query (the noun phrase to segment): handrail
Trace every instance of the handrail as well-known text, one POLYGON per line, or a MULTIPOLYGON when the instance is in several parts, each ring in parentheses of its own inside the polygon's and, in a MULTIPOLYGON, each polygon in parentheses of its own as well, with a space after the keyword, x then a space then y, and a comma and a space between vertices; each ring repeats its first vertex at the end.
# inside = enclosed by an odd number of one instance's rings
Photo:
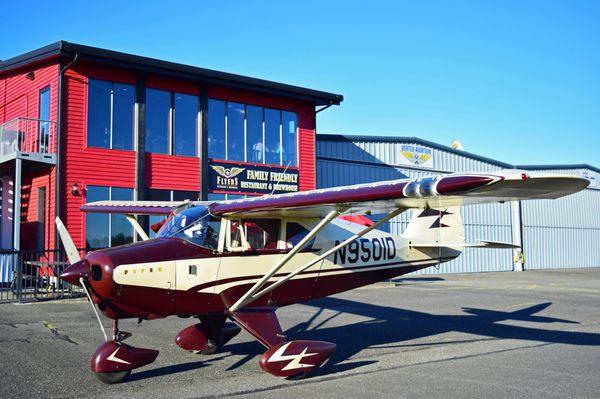
POLYGON ((17 117, 0 124, 0 156, 8 155, 18 151, 36 153, 52 154, 56 153, 56 141, 57 123, 54 121, 28 117, 17 117))

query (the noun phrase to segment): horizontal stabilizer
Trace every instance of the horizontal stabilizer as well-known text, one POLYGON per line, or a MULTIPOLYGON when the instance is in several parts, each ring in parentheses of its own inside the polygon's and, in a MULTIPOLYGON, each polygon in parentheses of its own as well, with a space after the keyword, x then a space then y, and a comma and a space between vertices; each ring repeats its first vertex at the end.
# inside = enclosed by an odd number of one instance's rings
POLYGON ((515 244, 510 243, 500 242, 485 240, 478 240, 474 243, 425 243, 411 244, 411 247, 416 248, 440 248, 444 247, 457 248, 480 248, 503 249, 509 249, 520 248, 520 246, 515 244))

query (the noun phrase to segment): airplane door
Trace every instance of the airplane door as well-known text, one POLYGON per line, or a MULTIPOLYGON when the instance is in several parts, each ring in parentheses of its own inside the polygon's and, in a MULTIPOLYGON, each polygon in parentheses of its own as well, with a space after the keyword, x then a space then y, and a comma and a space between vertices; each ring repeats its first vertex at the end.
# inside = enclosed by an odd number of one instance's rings
POLYGON ((196 314, 209 311, 216 305, 215 296, 215 281, 217 277, 221 260, 219 257, 177 260, 175 268, 175 283, 174 287, 175 297, 175 308, 177 313, 187 313, 196 314))
POLYGON ((153 275, 159 277, 154 285, 161 289, 152 294, 154 304, 165 314, 172 314, 174 308, 175 298, 175 293, 174 291, 176 278, 175 271, 175 261, 163 261, 150 265, 145 272, 147 277, 153 275))

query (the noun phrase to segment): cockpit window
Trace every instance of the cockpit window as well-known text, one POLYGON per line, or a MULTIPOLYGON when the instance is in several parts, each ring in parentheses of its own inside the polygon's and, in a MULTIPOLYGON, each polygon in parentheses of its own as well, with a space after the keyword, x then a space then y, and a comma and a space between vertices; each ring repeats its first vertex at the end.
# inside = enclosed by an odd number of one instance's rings
POLYGON ((220 226, 220 220, 211 216, 206 207, 202 206, 195 206, 184 210, 176 214, 169 218, 156 235, 157 238, 176 237, 180 238, 200 246, 211 249, 217 249, 220 226))

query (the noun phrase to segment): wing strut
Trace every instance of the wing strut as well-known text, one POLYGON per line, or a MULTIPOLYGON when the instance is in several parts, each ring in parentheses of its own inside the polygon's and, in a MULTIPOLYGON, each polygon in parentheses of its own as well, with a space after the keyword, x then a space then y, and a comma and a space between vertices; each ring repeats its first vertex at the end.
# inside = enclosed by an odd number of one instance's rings
POLYGON ((297 253, 305 247, 319 231, 334 219, 340 215, 340 211, 335 210, 328 213, 325 218, 318 223, 297 245, 293 247, 291 251, 283 258, 248 291, 230 308, 230 312, 234 312, 255 299, 254 294, 276 273, 297 253))
POLYGON ((143 229, 138 222, 136 218, 133 214, 127 214, 126 217, 129 222, 133 227, 134 229, 143 241, 149 240, 149 238, 145 231, 143 229))
MULTIPOLYGON (((368 233, 399 214, 405 210, 405 208, 398 208, 374 224, 353 235, 346 240, 330 249, 324 253, 267 287, 255 294, 254 293, 260 289, 268 279, 272 277, 281 266, 276 269, 274 268, 258 282, 231 307, 229 311, 233 312, 273 290, 291 279, 300 273, 332 254, 336 251, 368 233)), ((306 237, 317 234, 315 230, 320 229, 330 222, 335 216, 332 217, 332 213, 338 213, 334 211, 318 224, 306 237)), ((298 249, 293 255, 291 251, 280 263, 285 259, 285 263, 296 253, 300 250, 298 249)), ((295 248, 298 248, 305 244, 301 241, 295 248)))

